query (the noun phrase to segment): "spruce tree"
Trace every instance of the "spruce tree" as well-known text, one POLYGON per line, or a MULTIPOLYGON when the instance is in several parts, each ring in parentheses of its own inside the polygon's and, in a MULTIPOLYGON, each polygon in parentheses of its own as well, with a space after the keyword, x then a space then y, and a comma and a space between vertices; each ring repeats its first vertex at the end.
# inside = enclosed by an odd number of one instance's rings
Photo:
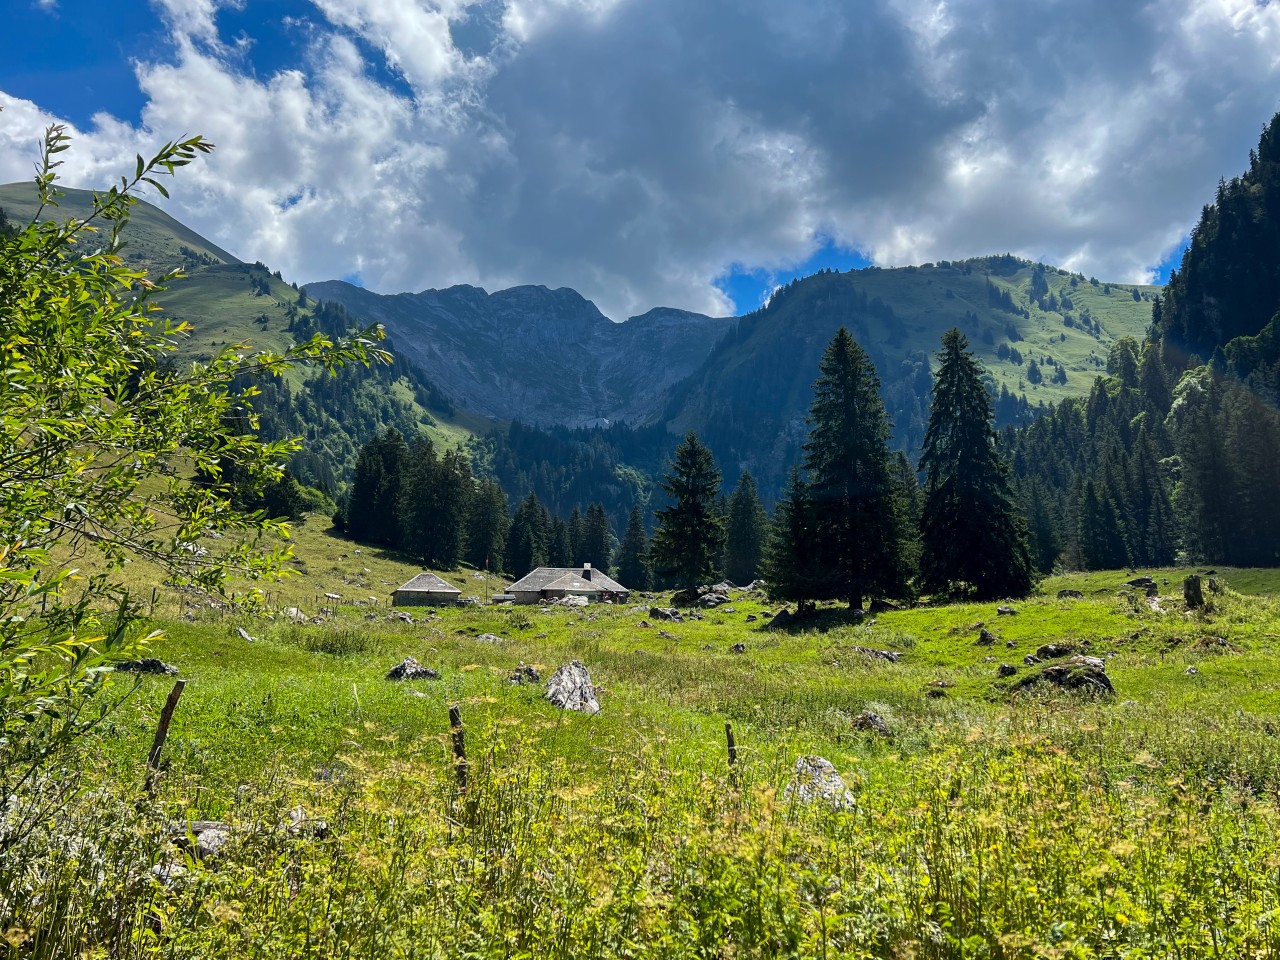
POLYGON ((981 378, 980 368, 960 330, 952 328, 942 339, 921 463, 926 479, 921 525, 922 544, 921 579, 926 590, 947 591, 953 584, 968 583, 977 598, 984 599, 1026 594, 1032 583, 1032 566, 1022 521, 1010 492, 1007 467, 1000 453, 992 423, 992 402, 981 378))
POLYGON ((768 534, 768 519, 759 498, 755 481, 750 472, 743 472, 728 502, 724 571, 728 581, 743 587, 756 579, 762 566, 768 534))
POLYGON ((466 561, 476 568, 498 571, 503 569, 506 539, 510 524, 506 495, 497 481, 490 479, 481 483, 472 499, 468 519, 466 561))
POLYGON ((508 536, 505 563, 506 571, 518 577, 523 577, 537 567, 546 565, 549 547, 551 520, 549 514, 534 493, 530 493, 516 510, 508 536))
POLYGON ((879 379, 866 352, 843 327, 839 329, 821 359, 809 419, 811 432, 804 446, 809 495, 822 522, 822 531, 809 546, 817 559, 817 574, 812 580, 813 599, 840 599, 859 609, 865 596, 899 594, 904 588, 901 511, 889 448, 889 423, 881 397, 879 379))
POLYGON ((651 575, 649 567, 648 545, 639 504, 632 506, 625 533, 619 547, 616 564, 616 580, 633 592, 651 589, 651 575))
POLYGON ((677 447, 660 484, 671 500, 671 505, 657 512, 658 525, 652 545, 652 554, 655 567, 659 573, 674 580, 681 587, 690 588, 712 577, 724 539, 723 518, 716 512, 721 476, 711 452, 691 431, 677 447))
POLYGON ((764 566, 767 593, 772 601, 809 602, 813 596, 812 581, 817 572, 812 544, 819 534, 819 525, 806 482, 798 467, 793 467, 782 498, 774 511, 764 566))
POLYGON ((573 555, 570 551, 567 525, 561 518, 555 517, 552 522, 548 552, 548 565, 561 568, 568 567, 576 562, 573 555))
POLYGON ((375 436, 360 450, 351 489, 347 499, 346 530, 355 539, 395 546, 400 542, 400 494, 409 455, 409 448, 402 435, 390 427, 385 433, 375 436))
POLYGON ((578 565, 589 563, 607 573, 609 566, 611 547, 610 543, 611 537, 608 520, 603 506, 598 503, 593 503, 588 506, 583 523, 582 541, 579 554, 573 558, 572 563, 578 565))

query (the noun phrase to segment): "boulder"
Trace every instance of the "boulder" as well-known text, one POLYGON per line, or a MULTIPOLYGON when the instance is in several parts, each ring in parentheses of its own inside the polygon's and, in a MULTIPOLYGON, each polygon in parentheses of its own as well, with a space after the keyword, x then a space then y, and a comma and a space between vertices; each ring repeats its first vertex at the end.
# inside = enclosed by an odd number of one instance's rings
POLYGON ((1183 589, 1184 598, 1188 608, 1198 608, 1204 605, 1204 600, 1201 577, 1194 575, 1190 575, 1184 580, 1183 589))
POLYGON ((587 668, 579 660, 574 660, 556 670, 548 680, 545 697, 553 704, 563 709, 592 714, 599 713, 600 707, 595 689, 591 681, 587 668))
POLYGON ((1057 595, 1058 599, 1083 599, 1084 595, 1081 591, 1070 589, 1059 590, 1057 595))
POLYGON ((1192 665, 1187 667, 1185 674, 1193 676, 1197 675, 1201 672, 1196 666, 1192 665))
POLYGON ((170 840, 176 847, 188 852, 195 860, 208 860, 215 859, 221 854, 231 838, 231 828, 228 823, 211 821, 194 821, 183 824, 175 824, 169 827, 170 840))
POLYGON ((683 617, 675 607, 651 607, 649 611, 650 618, 657 620, 661 620, 673 622, 683 622, 683 617))
POLYGON ((900 605, 891 600, 882 598, 875 598, 869 603, 868 612, 872 615, 901 609, 900 605))
POLYGON ((1014 675, 1018 672, 1015 666, 1005 663, 1001 663, 997 669, 997 675, 1000 677, 1009 677, 1014 675))
POLYGON ((794 618, 788 609, 784 608, 773 617, 768 624, 768 629, 773 629, 783 627, 789 624, 794 618))
POLYGON ((254 642, 255 638, 251 635, 242 627, 237 627, 236 630, 239 637, 247 642, 254 642))
POLYGON ((746 654, 746 648, 745 643, 740 642, 735 644, 730 648, 730 652, 734 654, 746 654))
POLYGON ((588 606, 589 601, 586 597, 580 596, 566 596, 553 602, 557 606, 576 608, 588 606))
POLYGON ((1017 615, 1018 611, 1014 608, 1006 605, 997 606, 997 614, 1001 616, 1006 616, 1017 615))
POLYGON ((975 641, 975 645, 985 646, 994 645, 998 638, 988 629, 984 627, 980 630, 979 638, 975 641))
POLYGON ((716 594, 726 595, 733 589, 733 585, 725 581, 714 585, 709 588, 709 592, 716 594))
POLYGON ((1075 649, 1073 645, 1066 643, 1060 643, 1052 642, 1040 646, 1036 651, 1036 656, 1042 660, 1059 658, 1067 656, 1073 653, 1075 649))
POLYGON ((307 616, 297 607, 287 607, 282 612, 283 616, 296 623, 305 622, 307 616))
POLYGON ((753 614, 748 614, 745 618, 745 622, 749 623, 756 622, 759 618, 753 614))
POLYGON ((116 671, 154 675, 177 675, 179 671, 178 667, 166 663, 156 658, 143 658, 133 661, 125 661, 115 665, 116 671))
POLYGON ((478 642, 500 645, 507 643, 507 640, 497 635, 490 633, 483 633, 476 636, 475 639, 478 642))
POLYGON ((796 761, 793 778, 785 789, 785 796, 801 803, 823 802, 836 810, 852 810, 856 802, 854 795, 846 786, 833 764, 821 756, 802 756, 796 761))
POLYGON ((1019 691, 1045 682, 1067 690, 1073 690, 1100 696, 1115 696, 1115 690, 1105 671, 1105 662, 1100 658, 1078 655, 1057 663, 1048 665, 1038 672, 1022 680, 1014 687, 1019 691))
POLYGON ((1036 665, 1042 662, 1040 659, 1033 654, 1029 654, 1024 657, 1024 664, 1030 666, 1036 665))
POLYGON ((392 681, 415 680, 433 680, 439 678, 439 673, 432 669, 424 667, 411 657, 407 657, 386 674, 386 679, 392 681))
POLYGON ((700 596, 697 601, 698 605, 704 608, 709 608, 716 607, 729 602, 729 596, 719 593, 708 593, 700 596))
POLYGON ((880 659, 888 662, 895 663, 903 658, 904 654, 900 652, 855 646, 847 647, 851 652, 875 659, 880 659))
POLYGON ((1149 588, 1157 586, 1155 580, 1149 576, 1140 576, 1126 581, 1126 585, 1137 588, 1149 588))
POLYGON ((884 719, 874 712, 866 711, 854 717, 852 721, 852 727, 856 730, 878 733, 887 736, 891 735, 890 728, 884 719))

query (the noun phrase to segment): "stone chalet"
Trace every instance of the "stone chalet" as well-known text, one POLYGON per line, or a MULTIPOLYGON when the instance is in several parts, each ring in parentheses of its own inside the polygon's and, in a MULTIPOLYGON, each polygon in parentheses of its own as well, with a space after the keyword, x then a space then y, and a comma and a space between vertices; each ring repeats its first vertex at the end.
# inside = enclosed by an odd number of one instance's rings
POLYGON ((508 588, 507 593, 513 595, 515 604, 533 604, 545 600, 549 601, 571 596, 585 597, 588 602, 623 602, 629 598, 629 590, 589 564, 585 564, 580 568, 539 567, 508 588))
POLYGON ((417 575, 393 592, 393 606, 432 606, 457 604, 461 596, 461 591, 436 575, 424 572, 417 575))

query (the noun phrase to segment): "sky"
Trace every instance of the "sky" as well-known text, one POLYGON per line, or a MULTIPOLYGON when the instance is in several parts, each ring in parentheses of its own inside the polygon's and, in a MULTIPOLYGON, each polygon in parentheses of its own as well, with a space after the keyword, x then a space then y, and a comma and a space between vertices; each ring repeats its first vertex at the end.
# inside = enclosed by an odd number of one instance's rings
POLYGON ((43 128, 66 123, 75 137, 62 171, 67 186, 103 187, 164 141, 201 133, 218 146, 214 154, 181 171, 162 207, 243 260, 261 260, 298 283, 341 277, 387 293, 469 283, 492 290, 527 283, 574 287, 616 321, 662 305, 724 316, 757 308, 776 285, 825 267, 891 266, 1008 252, 1121 283, 1162 281, 1220 178, 1241 172, 1263 126, 1280 107, 1280 4, 1253 0, 709 0, 112 0, 8 0, 0 41, 0 183, 30 178, 43 128))

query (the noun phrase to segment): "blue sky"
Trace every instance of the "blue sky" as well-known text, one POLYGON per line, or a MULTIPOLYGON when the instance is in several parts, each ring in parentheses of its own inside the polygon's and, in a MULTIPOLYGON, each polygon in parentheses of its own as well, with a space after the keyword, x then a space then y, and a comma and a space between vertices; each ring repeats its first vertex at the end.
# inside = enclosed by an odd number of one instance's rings
POLYGON ((54 120, 72 124, 76 140, 64 170, 69 185, 102 185, 159 142, 198 131, 220 146, 211 159, 182 171, 167 209, 244 259, 263 260, 298 282, 351 276, 382 292, 470 283, 494 289, 524 282, 575 287, 617 320, 662 305, 722 314, 754 309, 778 283, 828 267, 887 266, 1008 252, 1116 281, 1164 280, 1219 177, 1237 173, 1280 100, 1280 6, 1247 0, 1172 0, 1160 5, 1102 0, 1044 6, 1006 0, 554 0, 116 0, 10 0, 0 52, 0 181, 28 177, 40 129, 54 120))

